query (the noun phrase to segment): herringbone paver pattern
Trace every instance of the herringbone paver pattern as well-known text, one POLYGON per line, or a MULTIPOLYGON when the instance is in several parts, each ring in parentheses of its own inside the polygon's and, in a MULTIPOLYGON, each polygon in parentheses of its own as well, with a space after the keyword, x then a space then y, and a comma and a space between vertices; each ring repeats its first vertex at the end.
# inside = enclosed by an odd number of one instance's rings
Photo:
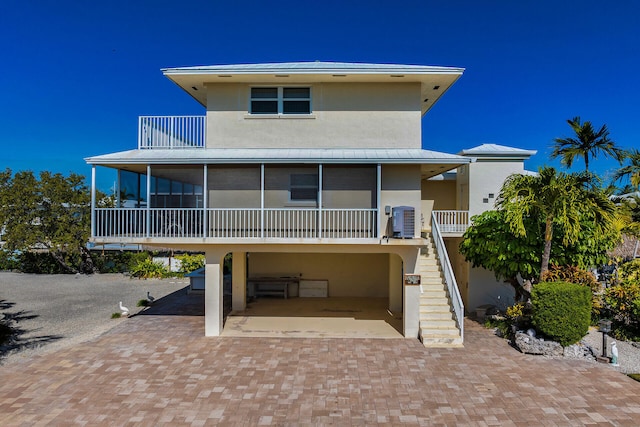
POLYGON ((59 351, 0 367, 0 426, 33 425, 183 425, 198 426, 215 424, 234 425, 529 425, 640 425, 640 384, 607 367, 593 363, 552 360, 520 354, 490 332, 472 322, 467 322, 464 349, 426 349, 417 339, 220 338, 203 337, 203 318, 199 316, 158 314, 132 317, 97 339, 59 351))

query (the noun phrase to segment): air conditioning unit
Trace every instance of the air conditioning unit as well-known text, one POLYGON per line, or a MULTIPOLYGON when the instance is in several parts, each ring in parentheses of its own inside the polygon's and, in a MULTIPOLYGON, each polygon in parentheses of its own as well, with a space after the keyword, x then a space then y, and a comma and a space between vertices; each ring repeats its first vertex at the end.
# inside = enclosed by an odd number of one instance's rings
POLYGON ((393 238, 414 238, 415 222, 415 208, 408 206, 392 207, 393 238))

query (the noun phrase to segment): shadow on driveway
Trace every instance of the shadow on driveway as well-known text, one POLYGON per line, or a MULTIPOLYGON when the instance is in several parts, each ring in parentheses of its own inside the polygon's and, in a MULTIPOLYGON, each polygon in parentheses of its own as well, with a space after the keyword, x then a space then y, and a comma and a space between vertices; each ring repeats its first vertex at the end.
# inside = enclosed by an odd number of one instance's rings
POLYGON ((0 308, 1 312, 0 321, 7 327, 2 330, 8 332, 8 335, 0 334, 0 362, 10 353, 32 348, 36 348, 59 340, 64 337, 60 335, 32 335, 36 332, 41 328, 29 330, 21 328, 21 322, 39 317, 38 315, 34 314, 30 311, 23 310, 14 312, 5 311, 15 306, 15 303, 5 300, 0 300, 0 308))
POLYGON ((188 293, 189 285, 163 297, 155 300, 153 304, 135 315, 136 316, 152 315, 173 316, 204 316, 204 293, 188 293))

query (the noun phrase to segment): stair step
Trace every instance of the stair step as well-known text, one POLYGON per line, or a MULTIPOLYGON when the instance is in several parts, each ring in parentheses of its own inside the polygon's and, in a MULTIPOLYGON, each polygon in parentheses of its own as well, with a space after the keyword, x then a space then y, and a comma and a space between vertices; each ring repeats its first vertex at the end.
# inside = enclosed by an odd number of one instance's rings
POLYGON ((434 280, 427 280, 421 282, 421 290, 422 292, 429 291, 436 291, 434 290, 442 291, 446 293, 448 293, 447 292, 441 282, 438 282, 434 280))
POLYGON ((420 321, 439 320, 453 320, 452 312, 448 311, 428 311, 424 312, 422 311, 419 313, 420 321))
POLYGON ((443 298, 448 300, 448 296, 447 292, 443 289, 430 289, 426 288, 428 289, 423 289, 421 296, 421 298, 423 297, 427 299, 443 298))
POLYGON ((443 297, 441 298, 425 299, 421 298, 419 302, 419 306, 422 311, 423 308, 434 307, 446 307, 448 311, 451 311, 451 304, 449 299, 443 297))
POLYGON ((448 331, 450 330, 457 331, 456 324, 454 320, 452 318, 448 319, 437 319, 421 320, 420 327, 425 329, 432 330, 439 330, 448 331))
POLYGON ((458 328, 452 328, 442 329, 436 328, 420 327, 420 333, 422 337, 431 338, 435 338, 442 337, 446 338, 455 337, 459 337, 460 334, 458 328))

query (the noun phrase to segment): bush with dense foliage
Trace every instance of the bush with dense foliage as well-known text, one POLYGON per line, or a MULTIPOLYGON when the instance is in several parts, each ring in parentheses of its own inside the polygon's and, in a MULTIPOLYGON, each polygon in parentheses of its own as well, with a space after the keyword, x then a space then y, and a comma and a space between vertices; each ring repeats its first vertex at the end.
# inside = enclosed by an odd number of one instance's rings
POLYGON ((592 298, 592 321, 594 324, 599 320, 603 307, 602 290, 602 285, 596 279, 592 272, 586 271, 574 266, 562 266, 552 265, 548 271, 544 273, 542 277, 544 282, 564 282, 577 284, 591 288, 592 298))
POLYGON ((591 316, 591 291, 587 287, 571 283, 561 282, 543 282, 534 286, 531 294, 532 310, 532 322, 538 331, 565 346, 576 343, 588 332, 591 316))
POLYGON ((205 263, 205 258, 203 254, 197 254, 193 255, 189 254, 183 254, 175 257, 177 259, 181 261, 179 272, 183 274, 187 274, 192 272, 200 268, 204 267, 205 263))
POLYGON ((154 262, 152 258, 147 255, 147 257, 141 260, 136 263, 131 267, 129 272, 132 277, 143 278, 160 278, 167 277, 170 273, 163 263, 159 262, 154 262))

